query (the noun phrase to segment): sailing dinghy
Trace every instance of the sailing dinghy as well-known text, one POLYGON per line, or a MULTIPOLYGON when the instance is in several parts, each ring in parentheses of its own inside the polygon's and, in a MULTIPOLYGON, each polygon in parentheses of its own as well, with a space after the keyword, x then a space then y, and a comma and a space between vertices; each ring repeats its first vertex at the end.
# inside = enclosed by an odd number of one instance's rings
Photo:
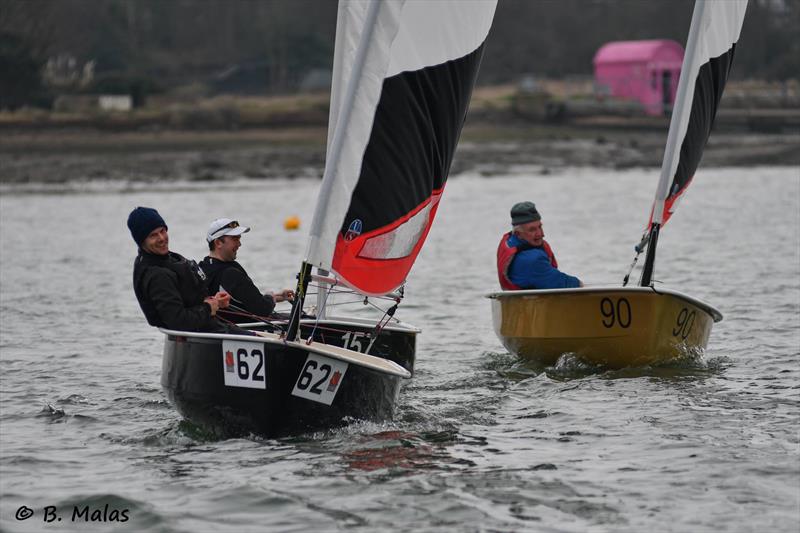
POLYGON ((589 362, 613 368, 656 364, 700 353, 706 348, 713 324, 723 319, 721 313, 710 305, 680 292, 655 287, 652 280, 659 231, 669 218, 693 177, 701 159, 729 73, 744 18, 747 0, 696 0, 658 185, 648 227, 637 249, 637 258, 646 246, 647 252, 639 287, 627 287, 628 273, 621 287, 593 287, 573 289, 504 291, 490 294, 495 332, 509 351, 544 364, 554 364, 563 354, 572 353, 589 362))
POLYGON ((363 1, 341 0, 338 10, 326 165, 304 259, 299 272, 296 296, 288 323, 262 322, 251 325, 257 336, 166 331, 161 384, 184 417, 224 434, 255 433, 270 436, 340 424, 349 419, 385 420, 391 418, 402 381, 413 373, 417 329, 393 319, 394 306, 377 323, 354 317, 334 317, 326 312, 329 293, 344 287, 362 299, 387 297, 399 303, 406 278, 433 222, 464 121, 497 0, 363 1), (314 282, 318 287, 316 306, 305 310, 304 304, 314 282))

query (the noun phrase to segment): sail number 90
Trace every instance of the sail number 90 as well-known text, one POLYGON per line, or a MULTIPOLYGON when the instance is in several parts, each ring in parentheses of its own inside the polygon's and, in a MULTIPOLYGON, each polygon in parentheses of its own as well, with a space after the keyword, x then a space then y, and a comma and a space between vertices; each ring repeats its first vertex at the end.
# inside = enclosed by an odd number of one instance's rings
POLYGON ((611 298, 603 298, 600 303, 600 310, 603 317, 602 322, 606 328, 611 328, 616 324, 623 328, 627 328, 631 325, 632 313, 630 303, 626 298, 621 298, 617 299, 616 304, 611 298))
POLYGON ((672 332, 673 336, 679 336, 685 340, 691 332, 695 321, 696 314, 693 309, 690 313, 687 308, 683 308, 678 315, 675 327, 672 332))

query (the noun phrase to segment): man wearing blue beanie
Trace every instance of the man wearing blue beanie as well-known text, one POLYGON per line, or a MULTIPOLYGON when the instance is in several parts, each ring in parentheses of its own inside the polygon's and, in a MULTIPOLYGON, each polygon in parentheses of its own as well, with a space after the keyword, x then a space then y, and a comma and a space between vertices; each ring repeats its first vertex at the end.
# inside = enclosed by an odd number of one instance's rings
POLYGON ((169 238, 167 224, 155 209, 146 207, 137 207, 129 215, 127 224, 133 238, 140 249, 134 263, 133 286, 138 301, 149 325, 183 331, 225 332, 230 329, 215 317, 218 310, 228 306, 231 297, 222 291, 209 297, 205 283, 205 276, 195 263, 174 252, 169 252, 169 238))

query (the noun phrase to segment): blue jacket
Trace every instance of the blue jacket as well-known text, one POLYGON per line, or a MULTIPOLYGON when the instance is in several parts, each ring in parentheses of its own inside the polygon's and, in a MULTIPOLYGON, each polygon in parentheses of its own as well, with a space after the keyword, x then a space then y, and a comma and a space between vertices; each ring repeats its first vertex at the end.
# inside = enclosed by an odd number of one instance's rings
MULTIPOLYGON (((522 248, 515 256, 508 270, 508 276, 511 282, 524 289, 541 289, 574 288, 581 286, 579 279, 564 273, 553 267, 547 254, 541 247, 522 248)), ((523 240, 512 234, 507 241, 508 246, 514 247, 527 244, 523 240)))

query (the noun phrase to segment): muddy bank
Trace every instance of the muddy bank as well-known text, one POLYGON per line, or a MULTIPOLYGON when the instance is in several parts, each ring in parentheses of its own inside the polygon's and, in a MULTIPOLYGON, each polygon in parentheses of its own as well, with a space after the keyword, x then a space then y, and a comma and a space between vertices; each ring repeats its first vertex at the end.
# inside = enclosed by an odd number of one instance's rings
MULTIPOLYGON (((98 131, 5 132, 0 141, 0 183, 7 185, 30 183, 57 183, 98 180, 151 181, 179 180, 190 181, 210 181, 234 178, 266 179, 276 177, 321 177, 324 165, 326 129, 321 127, 199 132, 173 131, 113 133, 98 131)), ((473 123, 466 126, 450 173, 476 172, 486 175, 501 174, 516 165, 536 166, 542 171, 568 166, 589 166, 609 168, 660 167, 667 131, 564 126, 528 126, 512 125, 501 128, 495 124, 473 123)), ((706 166, 800 165, 800 134, 754 134, 721 132, 712 135, 702 163, 706 166)))

